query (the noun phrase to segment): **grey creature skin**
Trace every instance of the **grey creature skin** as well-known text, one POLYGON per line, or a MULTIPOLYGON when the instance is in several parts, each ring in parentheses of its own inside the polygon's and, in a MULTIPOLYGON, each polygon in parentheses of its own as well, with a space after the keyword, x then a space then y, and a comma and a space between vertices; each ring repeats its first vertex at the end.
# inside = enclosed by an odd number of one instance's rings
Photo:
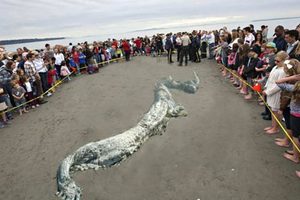
POLYGON ((199 87, 199 79, 196 73, 194 71, 195 80, 184 82, 176 81, 169 77, 168 79, 164 79, 157 83, 154 92, 154 102, 149 110, 138 123, 136 126, 120 134, 95 142, 89 143, 81 147, 72 154, 66 157, 61 163, 57 171, 57 188, 58 192, 56 194, 64 200, 80 200, 81 196, 81 190, 75 183, 70 174, 77 170, 81 170, 107 168, 118 164, 138 150, 147 139, 154 135, 162 134, 166 129, 169 119, 181 116, 187 116, 183 106, 176 104, 168 88, 181 90, 187 93, 195 93, 199 87))

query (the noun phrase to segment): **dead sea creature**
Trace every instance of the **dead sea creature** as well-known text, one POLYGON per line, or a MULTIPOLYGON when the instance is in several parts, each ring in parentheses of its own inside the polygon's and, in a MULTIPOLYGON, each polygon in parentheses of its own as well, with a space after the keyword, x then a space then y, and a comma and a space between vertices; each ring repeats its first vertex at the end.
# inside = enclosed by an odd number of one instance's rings
POLYGON ((147 139, 154 135, 161 134, 165 131, 168 123, 171 118, 174 118, 187 115, 183 106, 176 104, 169 90, 170 89, 177 89, 189 93, 195 93, 199 87, 199 79, 196 73, 194 71, 195 80, 183 82, 173 80, 171 76, 157 83, 154 92, 154 102, 149 110, 138 123, 136 126, 120 134, 95 142, 89 143, 81 147, 62 161, 57 172, 57 195, 63 199, 68 200, 80 200, 81 196, 81 190, 75 183, 70 174, 78 170, 82 170, 93 169, 97 170, 100 168, 107 168, 118 164, 136 152, 147 139))

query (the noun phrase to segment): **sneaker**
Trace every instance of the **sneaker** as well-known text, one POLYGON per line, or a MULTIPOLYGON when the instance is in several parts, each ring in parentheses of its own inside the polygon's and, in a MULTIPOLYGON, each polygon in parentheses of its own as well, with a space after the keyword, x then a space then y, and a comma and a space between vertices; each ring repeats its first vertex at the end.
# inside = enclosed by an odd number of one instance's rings
POLYGON ((39 107, 41 105, 37 104, 36 103, 36 107, 39 107))
POLYGON ((0 124, 0 129, 3 128, 5 128, 5 125, 4 124, 0 124))
POLYGON ((30 107, 33 109, 36 107, 34 105, 30 107))
POLYGON ((51 94, 53 93, 49 92, 47 93, 47 97, 49 97, 53 95, 51 94))
POLYGON ((266 112, 262 112, 261 115, 264 116, 268 115, 268 113, 266 112))
POLYGON ((263 116, 264 121, 265 120, 269 120, 268 121, 272 120, 271 116, 263 116))

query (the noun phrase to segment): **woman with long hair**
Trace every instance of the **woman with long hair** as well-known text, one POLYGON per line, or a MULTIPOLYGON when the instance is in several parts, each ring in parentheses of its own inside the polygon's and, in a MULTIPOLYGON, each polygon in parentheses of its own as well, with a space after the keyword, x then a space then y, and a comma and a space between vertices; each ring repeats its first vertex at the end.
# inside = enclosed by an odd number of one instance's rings
POLYGON ((267 95, 267 102, 272 111, 274 115, 272 115, 272 125, 269 127, 267 127, 263 130, 265 130, 267 134, 274 134, 279 132, 279 126, 275 118, 275 116, 278 120, 280 117, 280 112, 279 114, 280 106, 280 99, 281 91, 279 87, 277 86, 276 81, 286 76, 286 74, 284 70, 284 62, 288 59, 288 55, 285 51, 282 51, 278 52, 275 58, 275 61, 276 65, 272 70, 270 74, 267 82, 265 86, 265 90, 263 92, 264 95, 267 95))

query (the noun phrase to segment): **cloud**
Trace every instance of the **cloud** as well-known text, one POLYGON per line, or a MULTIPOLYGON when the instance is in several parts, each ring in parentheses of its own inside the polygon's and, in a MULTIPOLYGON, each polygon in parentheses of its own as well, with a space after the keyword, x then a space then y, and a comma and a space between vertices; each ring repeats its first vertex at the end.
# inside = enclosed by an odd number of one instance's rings
POLYGON ((280 0, 266 1, 268 0, 252 1, 247 3, 239 0, 230 0, 225 2, 221 0, 212 0, 208 1, 198 0, 167 0, 163 1, 159 0, 144 1, 136 0, 32 0, 28 1, 20 0, 1 0, 1 13, 2 19, 0 23, 0 39, 62 36, 71 37, 78 36, 128 32, 136 30, 164 27, 173 27, 185 25, 191 26, 201 24, 244 20, 249 21, 262 18, 287 17, 298 15, 300 7, 297 0, 287 0, 283 2, 280 0))

